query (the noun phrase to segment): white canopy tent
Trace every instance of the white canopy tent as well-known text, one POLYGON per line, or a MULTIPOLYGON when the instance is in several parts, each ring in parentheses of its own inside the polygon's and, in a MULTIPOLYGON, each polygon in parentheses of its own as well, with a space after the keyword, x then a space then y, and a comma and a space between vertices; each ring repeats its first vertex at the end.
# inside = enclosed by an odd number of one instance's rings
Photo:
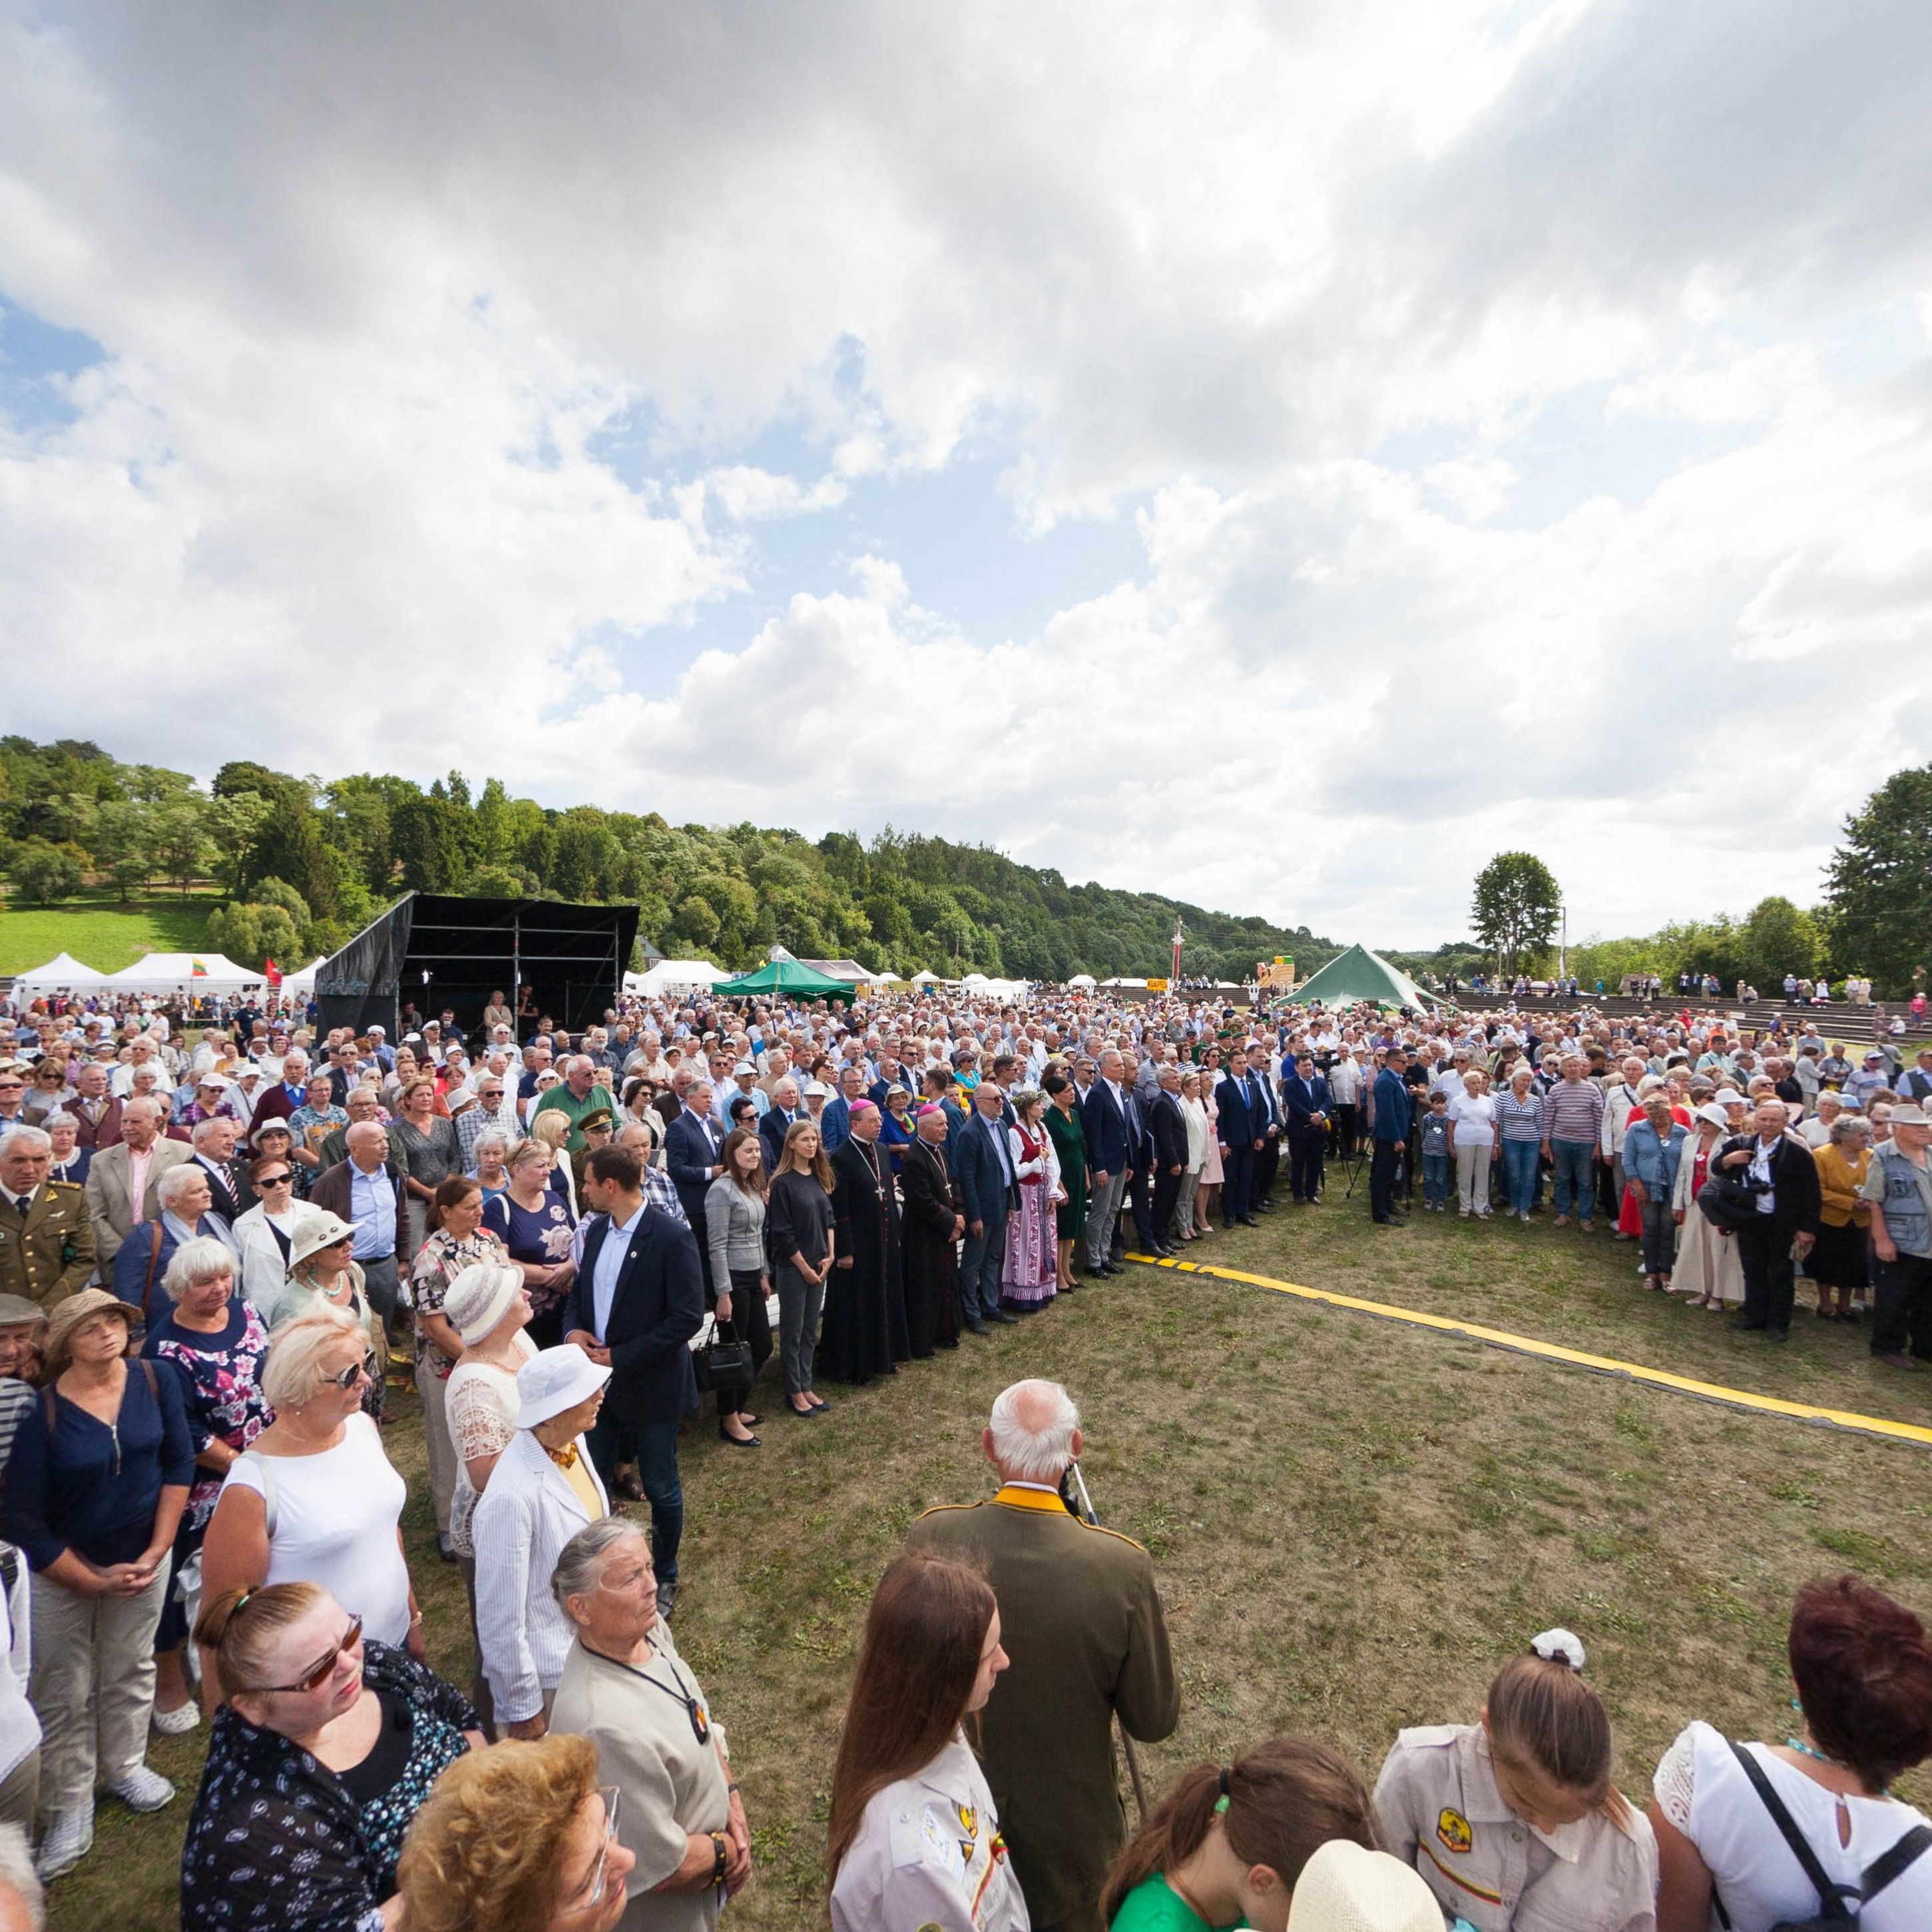
POLYGON ((46 964, 15 976, 14 990, 16 996, 34 997, 60 991, 79 993, 94 992, 108 983, 107 976, 79 961, 63 950, 46 964))
POLYGON ((702 960, 668 959, 658 961, 643 974, 626 973, 623 986, 626 992, 651 997, 674 989, 710 987, 734 976, 728 970, 702 960))
POLYGON ((1094 976, 1085 974, 1072 975, 1066 983, 1070 988, 1096 989, 1096 982, 1094 976))
POLYGON ((940 976, 928 969, 923 970, 914 975, 910 983, 914 986, 928 986, 952 983, 942 980, 940 976))
POLYGON ((326 962, 326 956, 320 956, 299 970, 284 974, 280 990, 286 995, 292 994, 313 994, 318 970, 326 962))
POLYGON ((235 992, 246 986, 266 985, 262 971, 244 968, 216 952, 150 953, 128 968, 107 977, 105 984, 118 991, 164 994, 184 990, 191 993, 216 994, 235 992))

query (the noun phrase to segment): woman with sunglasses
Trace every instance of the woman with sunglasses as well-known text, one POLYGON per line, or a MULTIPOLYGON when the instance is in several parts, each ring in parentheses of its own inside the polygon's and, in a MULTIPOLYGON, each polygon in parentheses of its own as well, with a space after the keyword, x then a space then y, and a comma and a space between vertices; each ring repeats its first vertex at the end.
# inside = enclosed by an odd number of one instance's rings
POLYGON ((460 1759, 441 1776, 410 1832, 398 1871, 405 1932, 613 1932, 626 1911, 634 1861, 616 1835, 621 1806, 616 1787, 600 1786, 596 1749, 584 1737, 559 1734, 534 1742, 509 1743, 460 1759))
POLYGON ((364 1270, 352 1258, 354 1226, 329 1211, 310 1208, 294 1234, 288 1280, 262 1310, 272 1330, 315 1306, 325 1306, 347 1312, 361 1324, 377 1358, 369 1385, 362 1391, 362 1406, 374 1419, 382 1422, 388 1349, 386 1325, 367 1295, 364 1270))
POLYGON ((183 1670, 182 1652, 188 1633, 186 1612, 173 1582, 200 1550, 229 1467, 268 1427, 274 1416, 261 1384, 269 1339, 266 1324, 249 1299, 235 1294, 235 1257, 219 1239, 200 1237, 177 1248, 161 1282, 172 1308, 148 1330, 142 1353, 157 1364, 166 1363, 178 1376, 196 1459, 194 1478, 175 1541, 170 1591, 154 1640, 158 1679, 152 1724, 164 1734, 178 1735, 194 1729, 200 1717, 183 1670))
POLYGON ((723 1901, 738 1892, 752 1870, 750 1838, 743 1803, 731 1773, 722 1727, 713 1723, 704 1693, 662 1618, 649 1542, 640 1525, 608 1517, 577 1532, 558 1556, 551 1589, 574 1633, 550 1714, 554 1730, 585 1736, 597 1748, 599 1777, 614 1784, 619 1803, 618 1838, 634 1861, 625 1932, 713 1932, 723 1901))
POLYGON ((354 1932, 402 1922, 395 1870, 406 1832, 440 1774, 483 1740, 465 1700, 421 1665, 390 1646, 364 1640, 364 1622, 315 1582, 292 1582, 254 1589, 228 1588, 209 1600, 194 1635, 218 1664, 230 1700, 218 1713, 183 1850, 180 1897, 183 1932, 354 1932))
POLYGON ((258 1198, 236 1220, 232 1228, 241 1254, 241 1286, 246 1298, 266 1316, 279 1297, 288 1276, 296 1234, 304 1214, 295 1191, 298 1171, 288 1152, 258 1154, 248 1164, 249 1181, 258 1198))
MULTIPOLYGON (((362 1393, 376 1364, 366 1331, 348 1312, 320 1304, 273 1330, 262 1384, 276 1419, 230 1467, 203 1543, 203 1599, 212 1604, 226 1591, 298 1581, 317 1584, 357 1609, 372 1639, 423 1659, 422 1622, 404 1558, 398 1522, 406 1496, 404 1480, 387 1460, 376 1425, 362 1410, 362 1393)), ((224 1694, 216 1658, 204 1651, 204 1700, 212 1709, 224 1694)))

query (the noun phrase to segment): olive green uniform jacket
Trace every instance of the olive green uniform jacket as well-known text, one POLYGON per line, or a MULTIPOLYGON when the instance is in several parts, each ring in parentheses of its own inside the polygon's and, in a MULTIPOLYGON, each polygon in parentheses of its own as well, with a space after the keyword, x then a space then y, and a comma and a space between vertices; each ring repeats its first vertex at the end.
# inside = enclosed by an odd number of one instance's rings
POLYGON ((95 1246, 93 1229, 82 1188, 70 1184, 49 1180, 40 1184, 23 1222, 3 1196, 0 1196, 0 1292, 21 1296, 48 1310, 86 1285, 95 1268, 95 1246))
POLYGON ((929 1510, 912 1525, 908 1544, 982 1563, 998 1602, 1003 1646, 1010 1660, 982 1714, 980 1754, 1011 1857, 1035 1927, 1100 1926, 1099 1900, 1106 1875, 1126 1834, 1110 1727, 1116 1714, 1129 1735, 1149 1742, 1167 1737, 1179 1720, 1179 1691, 1161 1603, 1147 1551, 1126 1536, 1084 1524, 1051 1490, 1010 1484, 988 1502, 929 1510))

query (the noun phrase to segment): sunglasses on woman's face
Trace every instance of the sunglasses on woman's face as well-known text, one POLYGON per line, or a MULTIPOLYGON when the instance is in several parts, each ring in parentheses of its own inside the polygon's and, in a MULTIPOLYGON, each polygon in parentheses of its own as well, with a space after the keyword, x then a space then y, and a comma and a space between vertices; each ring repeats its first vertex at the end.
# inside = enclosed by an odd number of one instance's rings
POLYGON ((263 1188, 274 1188, 290 1185, 292 1181, 292 1172, 284 1172, 279 1174, 262 1176, 257 1185, 263 1188))
POLYGON ((372 1350, 366 1354, 360 1363, 351 1364, 338 1374, 326 1378, 328 1383, 345 1392, 352 1388, 359 1378, 374 1380, 377 1358, 372 1350))
POLYGON ((320 1687, 330 1677, 342 1654, 356 1647, 360 1641, 364 1625, 362 1618, 352 1618, 341 1640, 328 1654, 292 1683, 278 1687, 268 1687, 263 1694, 287 1694, 309 1693, 320 1687))

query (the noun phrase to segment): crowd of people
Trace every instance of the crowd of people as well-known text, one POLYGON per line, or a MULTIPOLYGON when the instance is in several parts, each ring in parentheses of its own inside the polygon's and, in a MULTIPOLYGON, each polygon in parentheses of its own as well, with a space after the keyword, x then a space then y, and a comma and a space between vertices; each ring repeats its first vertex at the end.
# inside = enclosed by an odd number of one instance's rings
MULTIPOLYGON (((481 1016, 319 1032, 307 1013, 218 1006, 191 1028, 160 1006, 44 1001, 16 1012, 0 1070, 0 1424, 16 1754, 0 1772, 0 1821, 36 1834, 43 1878, 88 1855, 98 1792, 148 1811, 178 1795, 146 1762, 147 1735, 212 1728, 182 1866, 187 1927, 708 1926, 752 1871, 752 1838, 720 1723, 672 1637, 683 1520, 679 1435, 708 1391, 726 1444, 764 1448, 760 1402, 824 1426, 823 1382, 860 1385, 1036 1316, 1142 1252, 1164 1257, 1274 1213, 1333 1207, 1330 1172, 1366 1163, 1374 1220, 1428 1210, 1612 1229, 1638 1246, 1644 1280, 1781 1336, 1802 1266, 1825 1317, 1872 1320, 1874 1353, 1896 1366, 1932 1358, 1932 1050, 1916 1064, 1700 1012, 1610 1022, 1593 1010, 1402 1013, 1053 994, 1003 1006, 943 989, 832 1006, 628 1000, 576 1034, 495 998, 481 1016), (384 1444, 403 1379, 416 1389, 439 1552, 466 1583, 476 1667, 460 1690, 432 1672, 400 1524, 407 1490, 384 1444)), ((997 1405, 986 1442, 1002 1486, 992 1503, 922 1518, 874 1600, 832 1786, 832 1916, 838 1928, 1410 1924, 1690 1926, 1693 1898, 1732 1899, 1736 1830, 1700 1838, 1688 1791, 1754 1790, 1690 1732, 1662 1768, 1650 1824, 1609 1787, 1610 1735, 1568 1633, 1550 1633, 1500 1676, 1481 1724, 1402 1734, 1373 1792, 1322 1744, 1286 1738, 1184 1779, 1124 1844, 1110 1727, 1157 1740, 1180 1711, 1160 1598, 1144 1551, 1082 1521, 1060 1496, 1080 1439, 1064 1391, 1022 1383, 997 1405)), ((1842 1658, 1808 1700, 1810 1743, 1760 1757, 1888 1821, 1874 1702, 1853 1700, 1842 1658)), ((1918 1656, 1909 1614, 1847 1579, 1812 1606, 1856 1663, 1861 1618, 1918 1656)), ((1932 1750, 1928 1681, 1911 1677, 1881 1734, 1900 1766, 1932 1750)), ((1827 1864, 1862 1872, 1878 1822, 1834 1842, 1827 1864)), ((1888 1894, 1923 1903, 1932 1858, 1888 1894)))

